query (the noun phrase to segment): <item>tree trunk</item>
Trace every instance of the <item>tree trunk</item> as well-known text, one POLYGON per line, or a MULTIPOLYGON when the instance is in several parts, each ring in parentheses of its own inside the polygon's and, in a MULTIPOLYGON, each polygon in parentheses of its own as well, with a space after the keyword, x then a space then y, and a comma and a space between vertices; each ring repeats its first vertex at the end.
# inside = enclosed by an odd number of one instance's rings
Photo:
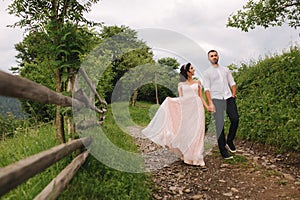
POLYGON ((156 72, 155 74, 155 88, 156 100, 156 104, 159 105, 158 92, 157 81, 156 72))
MULTIPOLYGON (((56 109, 56 134, 57 142, 60 143, 64 143, 66 142, 65 138, 64 127, 64 121, 63 117, 60 112, 61 110, 61 106, 57 106, 56 109)), ((60 69, 57 69, 56 72, 56 92, 61 93, 61 80, 60 69)))
MULTIPOLYGON (((74 97, 75 89, 75 80, 76 76, 73 68, 69 68, 68 72, 70 77, 69 78, 67 87, 67 91, 72 93, 72 97, 74 97)), ((67 127, 68 141, 72 140, 75 132, 75 125, 72 120, 70 116, 67 116, 67 127)))
POLYGON ((138 89, 135 89, 133 93, 132 100, 132 105, 134 108, 138 94, 138 89))

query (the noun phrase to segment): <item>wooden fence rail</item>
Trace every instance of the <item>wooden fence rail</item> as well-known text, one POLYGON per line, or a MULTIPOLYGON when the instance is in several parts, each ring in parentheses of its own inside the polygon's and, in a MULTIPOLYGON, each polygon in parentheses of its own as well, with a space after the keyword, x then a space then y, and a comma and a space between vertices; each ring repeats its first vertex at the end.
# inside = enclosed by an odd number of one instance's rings
MULTIPOLYGON (((1 71, 0 72, 0 95, 10 97, 26 99, 36 101, 41 103, 50 104, 54 104, 59 105, 65 107, 72 107, 78 108, 87 107, 101 114, 106 112, 106 108, 98 109, 95 105, 91 104, 85 94, 81 90, 77 91, 77 96, 76 94, 77 99, 62 95, 62 94, 55 92, 48 88, 32 81, 19 76, 14 75, 1 71)), ((91 89, 99 99, 102 104, 107 105, 105 101, 101 99, 99 95, 93 87, 91 89)), ((88 80, 86 73, 85 73, 85 79, 88 80)), ((90 82, 88 85, 90 86, 90 82)))
POLYGON ((59 93, 57 93, 46 87, 25 78, 0 71, 0 95, 10 97, 26 99, 36 101, 41 103, 50 104, 54 104, 59 105, 65 107, 71 107, 73 102, 77 108, 77 106, 80 107, 80 106, 85 107, 85 104, 82 102, 63 95, 59 93))
POLYGON ((84 151, 86 152, 82 153, 75 158, 65 169, 61 171, 62 172, 46 186, 42 192, 35 197, 35 200, 54 199, 56 199, 66 186, 75 174, 79 168, 85 161, 88 155, 88 151, 84 151))
POLYGON ((91 138, 79 138, 81 139, 74 140, 68 143, 59 145, 54 147, 50 149, 24 159, 12 164, 0 169, 0 196, 4 194, 13 189, 33 176, 41 172, 45 169, 58 161, 67 155, 68 155, 74 151, 90 144, 91 142, 91 138))
MULTIPOLYGON (((86 107, 103 115, 106 111, 107 102, 101 99, 99 95, 96 91, 84 70, 78 71, 83 75, 85 80, 88 84, 93 93, 98 99, 100 103, 104 106, 100 109, 91 103, 86 94, 81 90, 76 91, 76 99, 57 93, 46 87, 27 79, 0 71, 0 95, 10 97, 26 99, 48 104, 54 104, 66 107, 75 106, 76 109, 86 107)), ((54 147, 50 149, 24 159, 0 169, 0 197, 35 175, 39 173, 56 162, 75 151, 91 144, 92 140, 90 137, 86 137, 68 142, 54 147)), ((88 150, 79 155, 54 179, 47 186, 35 199, 55 199, 60 194, 79 168, 85 161, 88 154, 88 150)), ((99 122, 93 121, 81 122, 80 125, 84 127, 87 126, 99 125, 103 123, 104 116, 99 122)))

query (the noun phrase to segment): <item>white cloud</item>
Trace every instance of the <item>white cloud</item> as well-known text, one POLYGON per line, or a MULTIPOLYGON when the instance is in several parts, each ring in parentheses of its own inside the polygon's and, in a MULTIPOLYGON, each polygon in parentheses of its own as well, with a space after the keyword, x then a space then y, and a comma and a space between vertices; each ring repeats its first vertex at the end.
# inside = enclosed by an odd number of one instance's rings
MULTIPOLYGON (((299 41, 299 31, 290 28, 286 26, 266 29, 257 28, 246 33, 234 28, 226 28, 227 19, 230 14, 234 13, 244 5, 248 1, 225 0, 216 0, 212 1, 202 0, 191 0, 187 1, 183 0, 154 0, 150 1, 142 0, 101 0, 98 4, 93 6, 92 11, 86 15, 89 19, 100 22, 104 22, 107 25, 126 25, 133 29, 156 28, 164 29, 177 32, 179 34, 183 35, 192 40, 204 49, 204 57, 206 56, 205 52, 213 48, 219 50, 221 58, 220 60, 225 65, 232 63, 246 62, 264 55, 282 51, 282 49, 287 49, 292 42, 299 41)), ((0 32, 1 50, 0 65, 2 70, 5 66, 9 66, 15 63, 14 53, 13 48, 15 43, 19 42, 22 37, 22 31, 5 28, 8 23, 15 21, 15 19, 4 12, 4 6, 1 6, 0 13, 0 32)), ((203 65, 207 65, 208 62, 203 61, 203 65)), ((188 48, 182 44, 182 48, 188 48)), ((194 51, 189 54, 196 54, 194 51)))
POLYGON ((0 14, 0 40, 1 44, 0 49, 0 69, 4 71, 9 72, 9 70, 12 66, 16 65, 15 57, 17 53, 14 49, 14 45, 22 40, 23 34, 21 30, 17 28, 14 29, 12 28, 7 27, 7 25, 11 25, 16 22, 17 19, 13 16, 9 15, 5 9, 6 9, 9 3, 8 1, 3 1, 2 3, 1 1, 0 14))

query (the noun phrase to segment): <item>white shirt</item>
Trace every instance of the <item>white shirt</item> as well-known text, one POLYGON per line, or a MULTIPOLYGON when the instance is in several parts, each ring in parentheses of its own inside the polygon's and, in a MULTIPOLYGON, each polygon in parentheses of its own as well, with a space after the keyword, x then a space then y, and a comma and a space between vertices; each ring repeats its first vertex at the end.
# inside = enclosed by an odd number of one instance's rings
POLYGON ((231 87, 236 84, 233 78, 231 73, 227 67, 224 67, 219 65, 218 67, 211 66, 211 67, 204 71, 204 91, 209 91, 212 99, 227 99, 231 97, 232 93, 230 87, 231 87))

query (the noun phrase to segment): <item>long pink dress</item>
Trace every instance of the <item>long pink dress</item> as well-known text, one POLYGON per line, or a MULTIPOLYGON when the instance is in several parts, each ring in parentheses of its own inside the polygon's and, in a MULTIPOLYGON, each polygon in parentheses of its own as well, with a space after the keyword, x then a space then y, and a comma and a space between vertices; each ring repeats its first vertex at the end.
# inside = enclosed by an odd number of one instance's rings
POLYGON ((183 96, 173 98, 167 97, 161 105, 149 124, 146 128, 142 130, 142 134, 154 142, 162 146, 167 146, 172 151, 180 154, 185 163, 193 165, 205 165, 203 156, 204 152, 205 119, 203 103, 198 95, 198 88, 201 87, 198 83, 190 84, 184 83, 179 83, 178 89, 182 91, 183 96))

